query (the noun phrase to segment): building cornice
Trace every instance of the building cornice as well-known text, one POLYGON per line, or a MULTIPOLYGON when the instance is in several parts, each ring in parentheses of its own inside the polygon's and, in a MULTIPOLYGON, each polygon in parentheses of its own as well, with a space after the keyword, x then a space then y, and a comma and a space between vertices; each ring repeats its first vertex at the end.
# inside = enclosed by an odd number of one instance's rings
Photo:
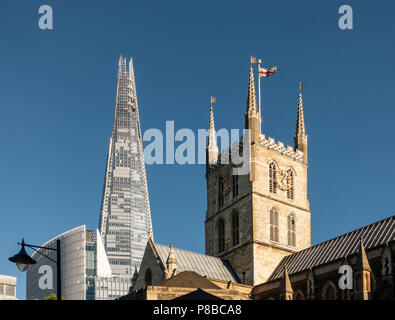
POLYGON ((259 196, 266 198, 270 200, 273 200, 289 206, 304 211, 308 213, 311 213, 310 210, 294 204, 274 197, 268 196, 259 192, 255 191, 252 192, 252 193, 259 196))

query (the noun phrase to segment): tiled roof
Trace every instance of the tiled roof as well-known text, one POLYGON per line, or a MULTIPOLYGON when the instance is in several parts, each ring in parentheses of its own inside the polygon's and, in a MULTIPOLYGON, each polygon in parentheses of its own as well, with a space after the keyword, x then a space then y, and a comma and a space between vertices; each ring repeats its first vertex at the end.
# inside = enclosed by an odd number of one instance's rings
POLYGON ((289 275, 297 273, 347 256, 355 254, 359 251, 359 245, 361 237, 363 237, 363 243, 366 251, 373 248, 395 240, 395 216, 390 217, 361 228, 308 248, 297 252, 288 256, 284 257, 269 278, 268 281, 276 280, 282 277, 285 264, 289 275))
MULTIPOLYGON (((215 279, 240 283, 240 281, 228 260, 212 256, 197 253, 172 247, 177 263, 177 272, 189 271, 193 271, 202 276, 206 276, 215 279)), ((170 251, 170 247, 156 243, 154 243, 155 248, 164 266, 166 266, 166 262, 170 251)))

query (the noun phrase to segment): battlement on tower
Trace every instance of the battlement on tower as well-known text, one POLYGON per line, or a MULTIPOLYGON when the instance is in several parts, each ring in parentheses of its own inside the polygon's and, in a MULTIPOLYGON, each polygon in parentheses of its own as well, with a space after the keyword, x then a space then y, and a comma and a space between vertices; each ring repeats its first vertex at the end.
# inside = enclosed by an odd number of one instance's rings
POLYGON ((271 150, 273 150, 290 157, 295 160, 303 161, 303 152, 299 150, 295 151, 293 147, 288 145, 286 147, 283 142, 279 141, 276 143, 275 139, 271 137, 266 138, 265 134, 260 134, 259 141, 260 145, 264 146, 271 150))

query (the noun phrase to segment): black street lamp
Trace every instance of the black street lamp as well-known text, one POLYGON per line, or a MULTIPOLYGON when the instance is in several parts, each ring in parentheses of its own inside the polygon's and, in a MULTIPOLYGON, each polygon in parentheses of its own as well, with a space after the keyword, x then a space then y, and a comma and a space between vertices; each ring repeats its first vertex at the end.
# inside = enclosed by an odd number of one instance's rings
POLYGON ((17 244, 22 246, 22 247, 19 253, 9 258, 10 261, 16 264, 19 270, 23 272, 27 270, 32 264, 36 264, 36 261, 26 253, 25 246, 30 248, 36 252, 40 253, 42 255, 55 263, 57 267, 57 300, 61 300, 61 258, 60 239, 56 240, 57 245, 56 248, 44 247, 28 244, 25 243, 23 238, 21 243, 17 244), (52 250, 57 252, 57 257, 56 261, 36 249, 43 249, 52 250))

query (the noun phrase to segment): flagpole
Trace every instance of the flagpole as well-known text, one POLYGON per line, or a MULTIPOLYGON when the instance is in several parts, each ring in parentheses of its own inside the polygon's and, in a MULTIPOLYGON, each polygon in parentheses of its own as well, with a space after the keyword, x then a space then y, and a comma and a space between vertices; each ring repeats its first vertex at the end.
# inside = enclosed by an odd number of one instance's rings
POLYGON ((257 66, 258 64, 258 92, 259 108, 259 113, 261 116, 261 91, 260 78, 261 78, 259 74, 259 68, 261 63, 261 59, 258 59, 257 66))

